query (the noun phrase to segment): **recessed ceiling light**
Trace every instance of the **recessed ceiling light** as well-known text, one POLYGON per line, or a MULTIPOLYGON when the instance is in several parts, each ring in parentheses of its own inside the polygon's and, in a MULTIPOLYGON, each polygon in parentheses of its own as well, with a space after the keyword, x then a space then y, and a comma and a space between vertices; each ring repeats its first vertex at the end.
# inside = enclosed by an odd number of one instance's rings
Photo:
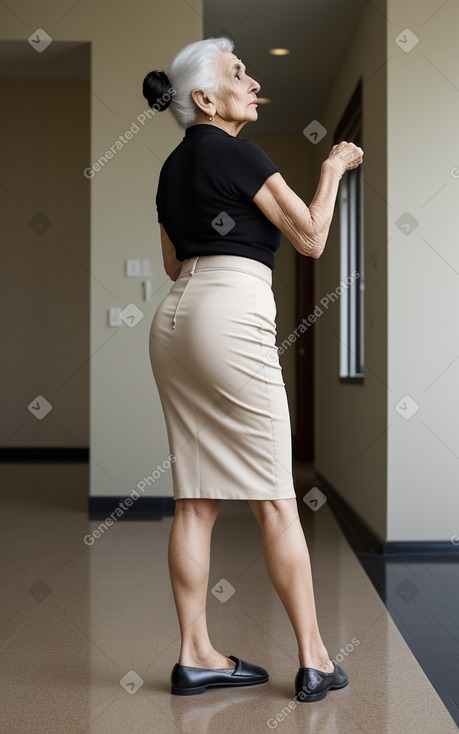
POLYGON ((269 54, 277 56, 282 56, 290 54, 290 49, 282 48, 274 48, 269 50, 269 54))
POLYGON ((264 97, 257 97, 257 103, 260 104, 267 104, 271 103, 272 100, 270 98, 264 97))

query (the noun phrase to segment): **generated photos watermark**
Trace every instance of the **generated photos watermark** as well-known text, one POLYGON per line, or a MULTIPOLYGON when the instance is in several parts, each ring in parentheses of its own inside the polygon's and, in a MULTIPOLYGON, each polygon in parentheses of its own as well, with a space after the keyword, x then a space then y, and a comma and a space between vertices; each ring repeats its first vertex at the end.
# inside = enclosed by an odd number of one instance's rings
POLYGON ((211 591, 214 596, 222 603, 224 603, 234 595, 235 589, 230 582, 226 578, 222 578, 212 587, 211 591))
MULTIPOLYGON (((296 694, 295 698, 289 701, 287 705, 282 708, 275 716, 268 718, 266 723, 269 729, 276 729, 302 702, 304 702, 308 695, 314 693, 317 687, 323 680, 319 671, 314 680, 310 681, 303 689, 296 694)), ((339 653, 335 656, 334 660, 339 664, 343 661, 345 657, 353 652, 356 647, 360 644, 360 640, 355 637, 343 648, 341 648, 339 653)))
POLYGON ((125 675, 120 681, 120 685, 131 695, 135 694, 141 687, 144 683, 144 681, 134 670, 130 670, 125 675))
POLYGON ((171 86, 167 93, 163 94, 150 108, 142 111, 136 118, 125 132, 121 134, 97 161, 83 171, 84 176, 89 179, 93 178, 97 172, 101 171, 108 162, 142 129, 139 125, 144 126, 146 122, 157 114, 171 99, 176 94, 176 90, 171 86))
POLYGON ((318 487, 314 487, 306 493, 303 497, 303 502, 310 507, 313 511, 317 511, 321 506, 327 502, 327 497, 318 487))
MULTIPOLYGON (((141 495, 133 488, 128 497, 118 504, 118 507, 101 523, 98 526, 93 532, 84 536, 83 540, 85 544, 89 546, 93 545, 96 540, 128 510, 141 495)), ((144 492, 147 486, 150 486, 166 472, 177 459, 172 454, 153 470, 151 475, 145 476, 136 485, 140 492, 144 492)))
MULTIPOLYGON (((302 321, 281 343, 276 349, 270 349, 266 355, 268 359, 273 362, 277 360, 277 357, 285 353, 288 348, 317 321, 325 311, 317 304, 312 313, 302 319, 302 321)), ((332 293, 327 293, 324 297, 319 300, 324 309, 328 309, 329 305, 339 299, 343 292, 356 280, 360 278, 360 273, 354 270, 346 279, 342 281, 332 293)))

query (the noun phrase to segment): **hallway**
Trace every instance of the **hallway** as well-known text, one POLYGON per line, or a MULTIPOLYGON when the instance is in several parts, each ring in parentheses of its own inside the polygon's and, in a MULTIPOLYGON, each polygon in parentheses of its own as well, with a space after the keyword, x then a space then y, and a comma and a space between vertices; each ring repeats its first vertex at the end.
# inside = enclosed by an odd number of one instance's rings
POLYGON ((179 653, 178 627, 167 571, 167 544, 172 517, 156 521, 117 521, 89 546, 84 540, 101 522, 87 520, 88 468, 86 464, 2 464, 1 533, 2 603, 0 617, 2 665, 2 730, 11 734, 38 732, 66 734, 184 733, 263 732, 278 728, 282 733, 358 734, 453 734, 458 728, 409 649, 325 503, 317 513, 302 505, 301 514, 311 555, 321 633, 332 657, 337 657, 350 676, 350 685, 315 704, 294 704, 293 683, 298 664, 295 639, 286 614, 269 581, 263 562, 260 531, 246 503, 222 500, 213 538, 213 551, 208 600, 209 627, 215 646, 225 654, 232 654, 266 667, 271 675, 268 684, 246 689, 213 689, 200 696, 183 698, 169 695, 169 675, 179 653), (215 586, 234 592, 223 601, 210 590, 215 586))

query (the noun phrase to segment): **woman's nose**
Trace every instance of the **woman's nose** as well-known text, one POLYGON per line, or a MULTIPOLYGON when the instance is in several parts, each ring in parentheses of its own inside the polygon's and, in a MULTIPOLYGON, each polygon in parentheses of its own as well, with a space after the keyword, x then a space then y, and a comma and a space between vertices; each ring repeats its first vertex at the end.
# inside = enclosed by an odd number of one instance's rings
POLYGON ((261 85, 253 79, 252 80, 251 78, 250 83, 251 81, 249 91, 255 93, 257 95, 261 88, 261 85))

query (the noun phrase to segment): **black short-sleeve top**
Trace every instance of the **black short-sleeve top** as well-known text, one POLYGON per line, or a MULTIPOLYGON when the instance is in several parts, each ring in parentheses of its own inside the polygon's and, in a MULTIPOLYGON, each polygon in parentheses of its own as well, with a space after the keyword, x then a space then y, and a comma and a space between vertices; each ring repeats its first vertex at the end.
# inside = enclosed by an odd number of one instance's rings
POLYGON ((208 124, 196 124, 186 129, 184 138, 164 162, 160 174, 156 199, 158 218, 175 247, 177 259, 181 261, 195 256, 224 254, 242 256, 258 260, 273 269, 275 265, 274 254, 280 245, 281 233, 253 202, 253 198, 268 177, 279 170, 261 148, 251 141, 233 136, 218 127, 208 124))

